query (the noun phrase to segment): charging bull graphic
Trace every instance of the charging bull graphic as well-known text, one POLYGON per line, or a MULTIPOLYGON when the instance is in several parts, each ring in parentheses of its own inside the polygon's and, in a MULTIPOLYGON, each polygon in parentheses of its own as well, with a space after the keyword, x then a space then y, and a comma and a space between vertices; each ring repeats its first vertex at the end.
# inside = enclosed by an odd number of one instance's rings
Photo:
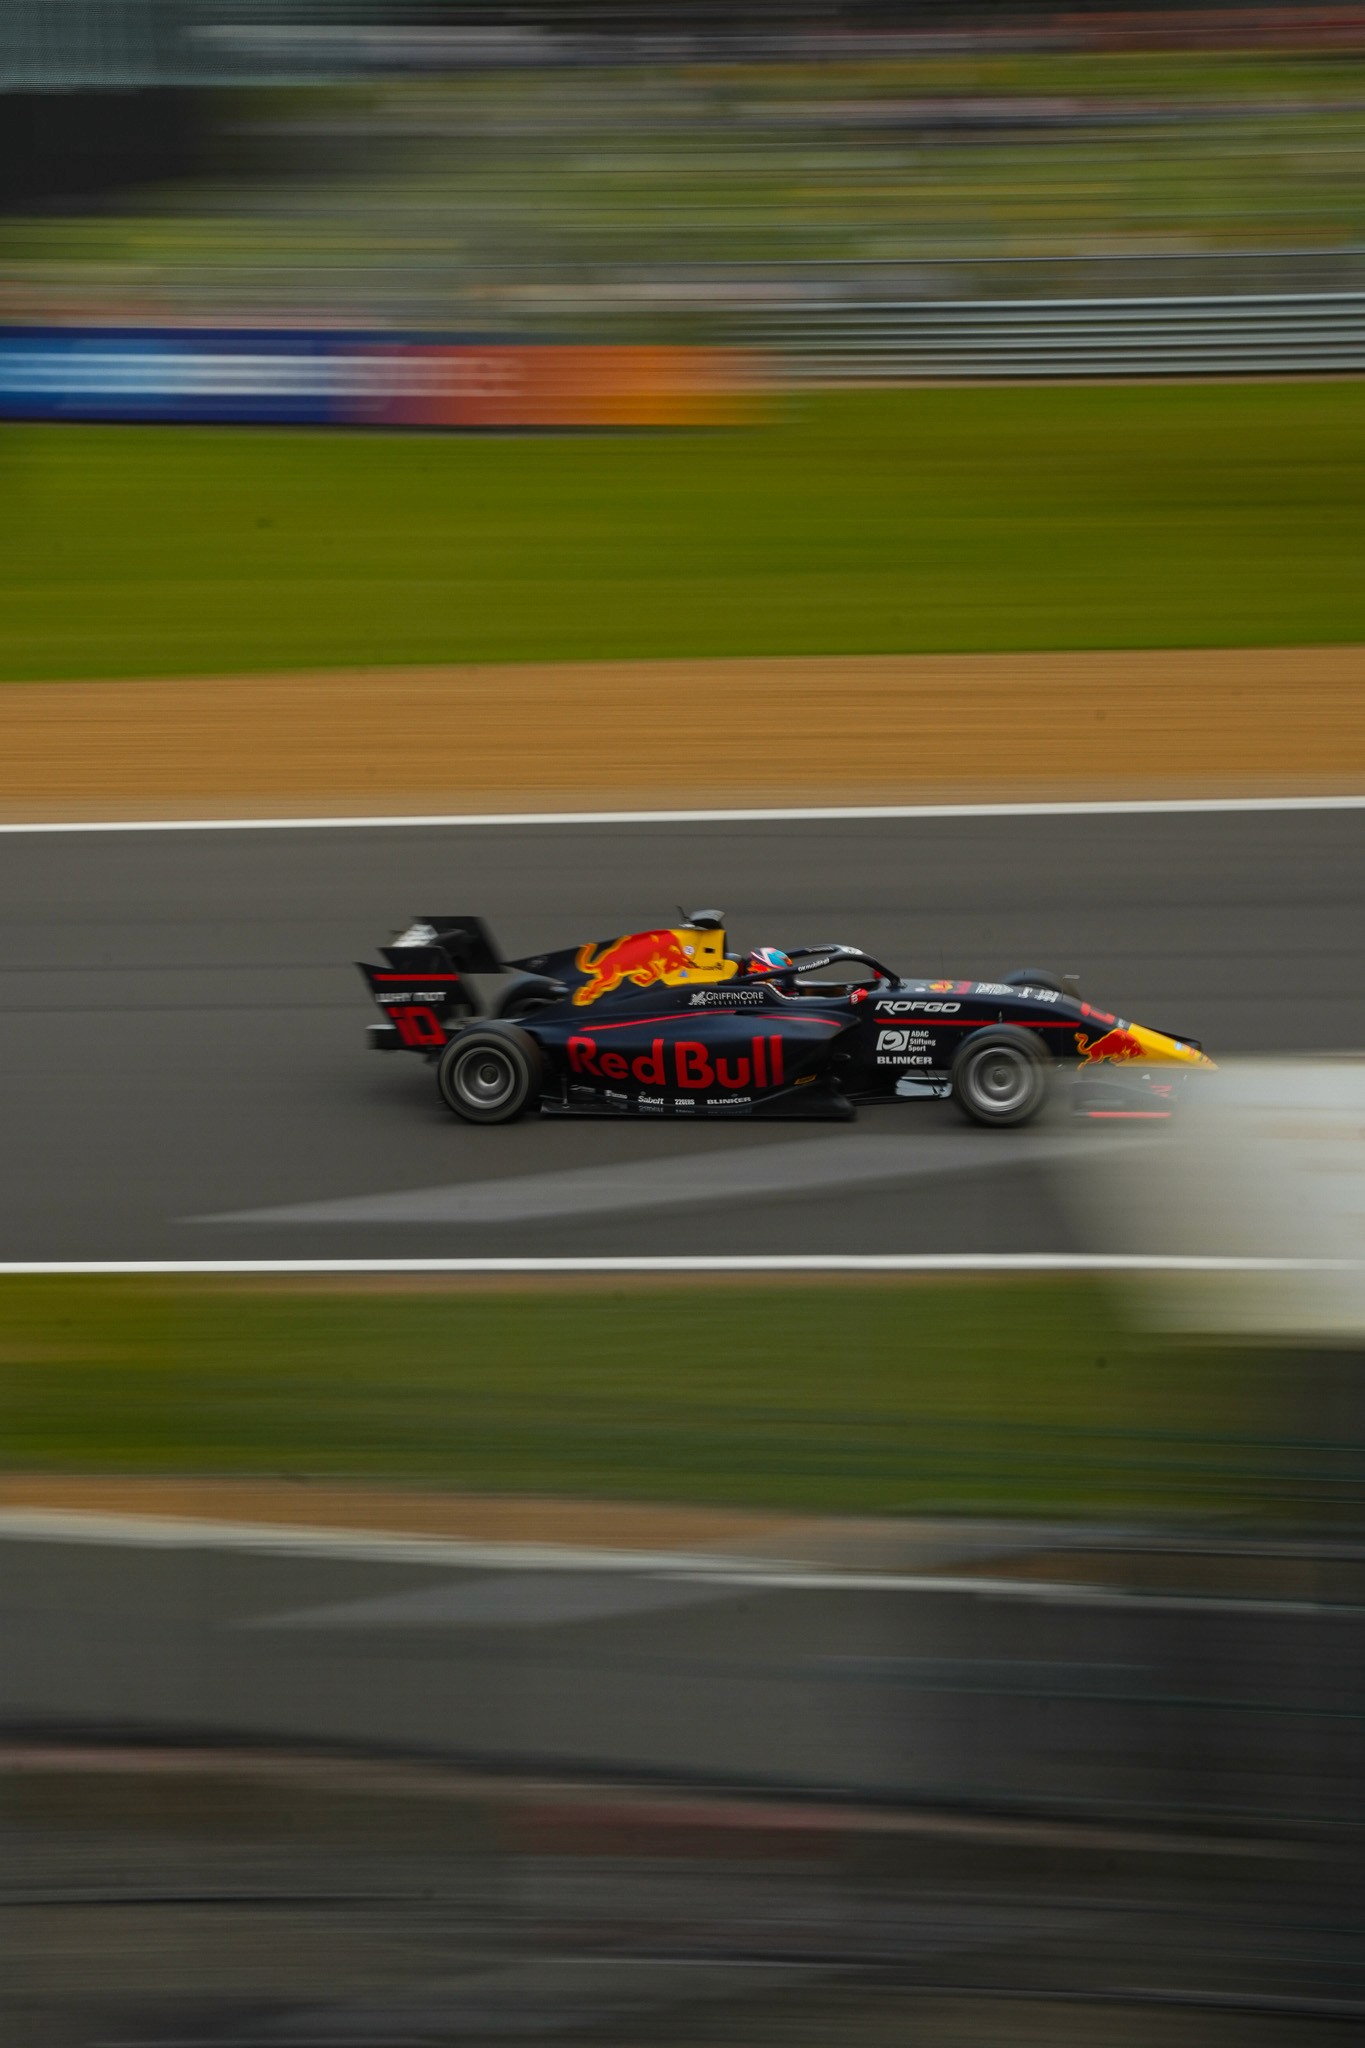
POLYGON ((581 948, 576 955, 576 967, 588 978, 573 994, 574 1005, 586 1006, 615 991, 626 979, 643 990, 657 983, 714 982, 729 979, 738 969, 738 961, 724 957, 724 932, 683 927, 629 934, 597 950, 591 943, 581 948))
POLYGON ((1076 1049, 1082 1056, 1082 1064, 1087 1065, 1110 1061, 1117 1064, 1152 1056, 1135 1032, 1121 1026, 1103 1032, 1093 1043, 1086 1033, 1076 1033, 1076 1049))

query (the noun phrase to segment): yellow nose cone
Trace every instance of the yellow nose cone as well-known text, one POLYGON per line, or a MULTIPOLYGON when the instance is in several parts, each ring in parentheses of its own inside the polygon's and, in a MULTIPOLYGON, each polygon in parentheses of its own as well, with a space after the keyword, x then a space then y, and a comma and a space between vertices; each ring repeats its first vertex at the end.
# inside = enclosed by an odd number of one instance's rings
POLYGON ((1140 1043, 1144 1057, 1156 1064, 1176 1064, 1216 1071, 1216 1062, 1196 1047, 1138 1025, 1129 1025, 1128 1029, 1140 1043))

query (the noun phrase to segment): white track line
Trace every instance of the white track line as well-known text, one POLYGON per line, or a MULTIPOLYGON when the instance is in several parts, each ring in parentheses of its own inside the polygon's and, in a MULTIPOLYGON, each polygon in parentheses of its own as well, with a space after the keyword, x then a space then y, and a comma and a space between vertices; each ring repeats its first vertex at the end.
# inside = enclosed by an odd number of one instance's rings
POLYGON ((1365 794, 1033 802, 997 802, 879 806, 767 807, 449 814, 416 814, 27 822, 0 822, 0 836, 112 833, 308 830, 575 827, 840 822, 958 819, 1301 812, 1365 809, 1365 794))
POLYGON ((877 1274, 882 1273, 1143 1273, 1238 1274, 1358 1272, 1365 1261, 1347 1258, 1199 1255, 1040 1253, 894 1253, 890 1254, 559 1256, 17 1261, 0 1262, 0 1277, 386 1274, 517 1275, 819 1273, 877 1274))
MULTIPOLYGON (((839 1569, 798 1562, 719 1553, 613 1551, 595 1547, 469 1541, 370 1531, 79 1510, 0 1509, 0 1541, 112 1546, 149 1550, 203 1550, 435 1568, 446 1571, 559 1573, 651 1578, 706 1587, 716 1593, 757 1590, 934 1594, 977 1600, 988 1597, 1021 1604, 1069 1604, 1171 1611, 1235 1611, 1241 1614, 1356 1613, 1354 1608, 1277 1597, 1141 1592, 1075 1580, 1032 1580, 969 1574, 839 1569)), ((232 1623, 239 1630, 298 1625, 296 1612, 232 1623)), ((361 1609, 355 1620, 363 1626, 371 1600, 337 1603, 332 1612, 340 1623, 348 1606, 361 1609)))

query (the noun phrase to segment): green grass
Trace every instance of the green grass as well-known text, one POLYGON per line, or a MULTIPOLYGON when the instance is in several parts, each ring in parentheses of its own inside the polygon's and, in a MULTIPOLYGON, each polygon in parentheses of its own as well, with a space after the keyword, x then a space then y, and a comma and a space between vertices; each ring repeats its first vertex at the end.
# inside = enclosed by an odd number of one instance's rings
POLYGON ((1365 382, 917 391, 815 397, 791 403, 768 425, 712 434, 440 438, 265 431, 57 427, 0 429, 0 677, 13 680, 469 660, 1325 643, 1365 639, 1365 382))
MULTIPOLYGON (((0 1290, 0 1465, 12 1470, 323 1476, 464 1489, 764 1505, 805 1510, 1289 1514, 1321 1520, 1361 1468, 1361 1452, 1347 1443, 1283 1443, 1286 1384, 1272 1355, 1176 1345, 1127 1332, 1112 1299, 1097 1286, 1070 1281, 605 1289, 511 1293, 317 1293, 95 1280, 10 1280, 0 1290)), ((1292 1396, 1311 1404, 1300 1364, 1292 1396)))

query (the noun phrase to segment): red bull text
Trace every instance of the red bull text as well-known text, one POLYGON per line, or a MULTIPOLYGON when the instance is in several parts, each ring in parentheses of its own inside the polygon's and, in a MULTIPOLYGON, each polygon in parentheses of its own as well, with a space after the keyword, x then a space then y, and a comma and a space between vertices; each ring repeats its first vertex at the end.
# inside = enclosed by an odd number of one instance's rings
POLYGON ((578 1033, 567 1040, 567 1055, 570 1073, 619 1082, 633 1079, 642 1087, 691 1093, 715 1090, 734 1092, 785 1086, 783 1042, 778 1036, 751 1037, 749 1054, 732 1058, 713 1052, 700 1041, 678 1040, 667 1046, 661 1037, 654 1038, 649 1053, 629 1059, 623 1053, 601 1049, 593 1036, 578 1033))

